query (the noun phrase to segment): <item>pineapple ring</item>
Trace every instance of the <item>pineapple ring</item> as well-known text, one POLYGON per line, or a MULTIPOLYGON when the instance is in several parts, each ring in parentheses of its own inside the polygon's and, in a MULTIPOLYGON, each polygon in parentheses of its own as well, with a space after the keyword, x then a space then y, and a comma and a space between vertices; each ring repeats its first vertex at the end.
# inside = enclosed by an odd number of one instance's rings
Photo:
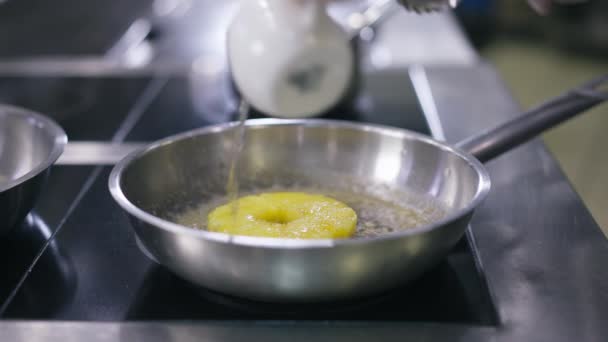
POLYGON ((233 202, 218 207, 208 214, 207 229, 211 231, 226 233, 234 235, 242 235, 281 238, 312 239, 345 238, 352 236, 356 231, 357 216, 354 210, 341 202, 325 196, 298 192, 278 192, 247 196, 237 199, 236 215, 233 215, 233 202))

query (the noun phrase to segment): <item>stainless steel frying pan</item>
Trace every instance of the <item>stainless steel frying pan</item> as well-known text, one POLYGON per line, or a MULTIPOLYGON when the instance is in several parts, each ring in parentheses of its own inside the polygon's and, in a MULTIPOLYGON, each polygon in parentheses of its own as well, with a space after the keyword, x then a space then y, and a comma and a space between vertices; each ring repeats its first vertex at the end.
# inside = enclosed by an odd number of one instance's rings
POLYGON ((116 165, 109 179, 109 187, 113 197, 129 215, 141 247, 147 255, 182 277, 198 285, 228 294, 262 301, 285 302, 336 300, 373 294, 390 288, 414 278, 438 262, 463 235, 475 209, 490 190, 490 179, 482 163, 524 142, 544 130, 607 99, 608 91, 600 91, 598 86, 608 81, 607 75, 556 98, 516 119, 454 146, 406 130, 372 125, 320 120, 254 120, 248 123, 247 139, 241 162, 241 186, 258 189, 274 185, 288 186, 294 182, 315 183, 321 187, 334 188, 359 182, 372 192, 384 187, 404 190, 421 205, 440 203, 448 210, 444 217, 430 224, 370 238, 355 238, 340 240, 297 240, 234 236, 183 227, 170 221, 170 213, 209 199, 211 195, 224 192, 227 158, 231 149, 233 123, 209 127, 167 138, 129 156, 116 165))
POLYGON ((67 141, 66 135, 59 125, 50 119, 38 113, 16 107, 5 105, 0 105, 0 236, 4 235, 10 231, 17 223, 21 222, 34 205, 46 178, 50 167, 60 156, 67 141))

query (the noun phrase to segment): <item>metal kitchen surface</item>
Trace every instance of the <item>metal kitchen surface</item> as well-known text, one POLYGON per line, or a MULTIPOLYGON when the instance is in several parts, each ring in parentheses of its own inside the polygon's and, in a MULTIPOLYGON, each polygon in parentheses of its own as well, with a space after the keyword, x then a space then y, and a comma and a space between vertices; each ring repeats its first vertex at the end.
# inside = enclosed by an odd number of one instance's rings
MULTIPOLYGON (((0 341, 56 341, 177 340, 350 341, 604 341, 608 335, 608 296, 608 243, 549 153, 536 140, 487 164, 494 185, 489 198, 477 210, 467 235, 440 265, 412 283, 372 298, 330 304, 274 305, 235 299, 193 286, 150 261, 139 251, 128 220, 107 192, 108 166, 54 166, 48 184, 31 216, 0 244, 0 341)), ((111 18, 116 25, 99 27, 95 19, 65 47, 51 29, 44 33, 45 44, 27 46, 28 38, 43 33, 30 31, 0 36, 5 48, 0 61, 0 78, 0 100, 43 112, 61 123, 72 141, 145 142, 206 125, 232 120, 235 103, 229 79, 224 72, 223 33, 230 2, 206 1, 157 1, 153 3, 192 5, 190 10, 138 21, 139 8, 113 15, 115 6, 103 6, 97 18, 111 18), (152 64, 140 69, 116 68, 112 61, 52 60, 48 63, 14 57, 90 54, 121 58, 124 51, 149 51, 152 64), (151 28, 158 36, 141 36, 151 28), (205 40, 201 46, 191 43, 205 40)), ((414 16, 389 20, 375 31, 373 42, 362 47, 365 76, 360 89, 325 117, 406 127, 454 142, 495 125, 521 112, 491 67, 477 62, 478 58, 451 21, 440 15, 423 19, 414 16), (433 67, 408 67, 417 63, 446 65, 433 67)), ((51 6, 35 0, 9 1, 0 6, 25 14, 27 5, 51 6)), ((67 20, 55 29, 71 31, 73 21, 67 20)), ((49 17, 60 18, 62 7, 58 5, 49 17)), ((77 7, 95 9, 87 0, 77 7)))
MULTIPOLYGON (((608 312, 605 294, 608 278, 602 260, 608 260, 608 243, 541 143, 533 142, 488 164, 495 185, 487 201, 477 212, 468 236, 441 264, 415 282, 376 297, 341 303, 282 306, 244 301, 194 287, 148 260, 138 249, 127 219, 108 194, 106 183, 109 167, 54 166, 52 180, 36 210, 6 245, 3 269, 12 275, 2 279, 3 320, 0 324, 0 340, 15 340, 17 336, 50 340, 82 339, 103 340, 131 339, 236 340, 242 339, 291 340, 324 339, 358 341, 373 339, 476 340, 519 341, 524 340, 599 341, 608 334, 602 319, 608 312)), ((416 69, 386 71, 364 77, 363 89, 353 101, 327 115, 413 128, 455 141, 514 115, 518 112, 491 68, 484 66, 416 69), (373 79, 381 78, 390 95, 373 79)), ((222 118, 205 111, 208 106, 192 96, 192 80, 185 76, 166 79, 123 79, 134 84, 130 107, 108 111, 108 118, 116 122, 116 130, 101 139, 117 141, 147 141, 188 129, 232 118, 228 110, 222 118)), ((103 113, 104 100, 93 106, 103 113)), ((81 139, 89 139, 84 125, 81 139)), ((115 82, 98 78, 94 83, 115 82)), ((70 126, 69 118, 61 123, 70 126)))
MULTIPOLYGON (((472 324, 492 324, 495 317, 489 294, 473 250, 465 239, 443 263, 416 282, 375 297, 347 302, 299 305, 281 305, 253 302, 226 296, 203 289, 195 288, 144 257, 138 249, 126 218, 112 200, 107 189, 108 168, 92 170, 76 166, 55 168, 59 175, 77 170, 89 175, 82 189, 87 192, 75 198, 72 192, 55 191, 55 200, 73 201, 73 209, 59 227, 48 228, 44 215, 32 215, 16 234, 14 245, 20 241, 30 241, 31 248, 23 250, 21 260, 4 284, 6 299, 4 317, 9 318, 109 321, 136 320, 273 320, 332 320, 465 322, 472 324), (23 281, 16 281, 17 276, 24 274, 37 251, 42 253, 23 281), (57 229, 57 233, 45 247, 43 242, 57 229)), ((429 133, 406 69, 373 73, 364 78, 360 97, 364 103, 344 104, 326 117, 385 123, 429 133), (382 87, 401 89, 403 94, 391 97, 382 87)), ((124 138, 138 141, 155 139, 210 123, 208 113, 201 109, 201 102, 192 102, 192 84, 188 78, 177 78, 151 81, 133 96, 147 101, 136 123, 124 138), (158 92, 147 99, 145 93, 158 92)), ((67 81, 95 84, 104 84, 115 80, 59 80, 30 79, 20 81, 23 86, 29 81, 33 87, 45 81, 60 87, 67 81)), ((125 129, 131 115, 127 110, 112 110, 106 107, 111 113, 107 119, 119 123, 118 132, 125 129)), ((98 87, 99 101, 112 96, 117 87, 106 88, 98 87)), ((66 127, 89 113, 81 112, 59 121, 66 127)), ((87 129, 84 125, 79 137, 88 140, 87 129)), ((220 121, 232 120, 232 112, 227 112, 220 121)), ((61 179, 55 178, 52 186, 61 189, 61 179)), ((63 186, 69 187, 74 180, 63 178, 63 186)), ((147 80, 127 80, 126 83, 142 83, 147 80)), ((34 107, 38 105, 21 102, 23 106, 34 107)), ((44 212, 44 201, 36 212, 44 212)), ((131 111, 140 103, 135 99, 131 111)), ((8 253, 22 252, 13 248, 8 253)))
POLYGON ((127 3, 120 1, 95 1, 87 0, 81 1, 7 0, 0 2, 0 20, 2 27, 0 34, 0 59, 17 59, 34 56, 43 57, 53 57, 73 55, 88 56, 105 55, 111 51, 129 29, 133 21, 149 11, 151 0, 132 0, 127 3))

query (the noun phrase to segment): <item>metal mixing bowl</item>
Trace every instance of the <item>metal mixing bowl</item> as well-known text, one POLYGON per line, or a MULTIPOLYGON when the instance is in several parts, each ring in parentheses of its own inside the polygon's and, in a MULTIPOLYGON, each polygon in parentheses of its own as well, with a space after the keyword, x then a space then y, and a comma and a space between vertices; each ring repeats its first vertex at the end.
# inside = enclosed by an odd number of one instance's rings
POLYGON ((40 114, 28 110, 6 105, 0 105, 0 236, 7 234, 14 226, 21 222, 34 205, 48 174, 50 166, 59 158, 67 141, 67 137, 62 128, 50 119, 40 114))

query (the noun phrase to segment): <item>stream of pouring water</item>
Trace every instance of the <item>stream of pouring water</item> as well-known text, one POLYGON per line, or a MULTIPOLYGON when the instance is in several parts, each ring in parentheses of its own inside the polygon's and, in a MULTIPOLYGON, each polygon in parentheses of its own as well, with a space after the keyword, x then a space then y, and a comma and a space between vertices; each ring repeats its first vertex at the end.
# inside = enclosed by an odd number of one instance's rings
POLYGON ((229 158, 229 170, 228 179, 226 187, 226 190, 229 201, 232 203, 231 208, 233 220, 235 223, 238 210, 238 204, 237 200, 239 195, 239 162, 245 141, 246 126, 245 124, 249 116, 250 106, 245 100, 241 100, 238 110, 238 124, 234 130, 232 149, 229 158))

